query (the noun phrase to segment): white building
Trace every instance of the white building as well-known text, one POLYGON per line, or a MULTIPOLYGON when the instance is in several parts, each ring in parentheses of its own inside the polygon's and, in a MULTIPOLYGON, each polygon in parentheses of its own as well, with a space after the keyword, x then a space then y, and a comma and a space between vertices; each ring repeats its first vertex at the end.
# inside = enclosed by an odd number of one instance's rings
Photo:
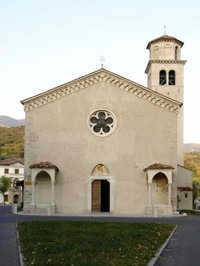
POLYGON ((115 214, 148 215, 153 215, 155 210, 161 215, 172 215, 179 207, 183 208, 192 209, 192 173, 183 167, 183 120, 184 66, 186 61, 181 59, 181 50, 183 42, 171 36, 164 35, 149 42, 147 48, 150 52, 149 59, 145 72, 147 76, 147 87, 107 70, 103 68, 22 101, 26 115, 25 120, 25 179, 24 212, 46 212, 49 207, 52 213, 77 214, 87 214, 95 212, 110 212, 115 214))
POLYGON ((2 194, 0 194, 0 203, 2 203, 5 201, 6 204, 16 203, 20 206, 23 201, 22 196, 22 187, 20 186, 15 186, 16 181, 23 181, 24 179, 24 163, 22 159, 3 159, 5 160, 0 160, 0 177, 3 176, 11 178, 12 182, 12 188, 4 194, 4 200, 2 194))

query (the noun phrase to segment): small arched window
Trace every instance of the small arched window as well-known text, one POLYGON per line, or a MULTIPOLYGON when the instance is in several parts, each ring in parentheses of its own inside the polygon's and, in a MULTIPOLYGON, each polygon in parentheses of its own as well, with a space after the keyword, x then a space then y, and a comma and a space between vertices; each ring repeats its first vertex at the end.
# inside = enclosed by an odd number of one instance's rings
POLYGON ((169 73, 169 85, 175 85, 175 71, 174 70, 170 70, 169 73))
POLYGON ((165 70, 161 70, 160 72, 159 79, 159 84, 162 85, 166 85, 166 71, 165 70))

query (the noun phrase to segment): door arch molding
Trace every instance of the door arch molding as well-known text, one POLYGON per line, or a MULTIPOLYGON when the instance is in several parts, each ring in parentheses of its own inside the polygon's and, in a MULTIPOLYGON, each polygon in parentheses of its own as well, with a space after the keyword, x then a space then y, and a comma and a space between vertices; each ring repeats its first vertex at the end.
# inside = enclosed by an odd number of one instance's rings
POLYGON ((92 169, 91 174, 88 178, 87 200, 87 208, 88 212, 92 212, 92 185, 94 181, 98 180, 104 188, 102 189, 109 189, 109 192, 107 192, 109 195, 109 212, 113 212, 114 210, 114 185, 115 181, 114 177, 110 175, 109 169, 104 164, 100 163, 101 164, 98 164, 92 169), (104 182, 107 181, 108 183, 104 182))

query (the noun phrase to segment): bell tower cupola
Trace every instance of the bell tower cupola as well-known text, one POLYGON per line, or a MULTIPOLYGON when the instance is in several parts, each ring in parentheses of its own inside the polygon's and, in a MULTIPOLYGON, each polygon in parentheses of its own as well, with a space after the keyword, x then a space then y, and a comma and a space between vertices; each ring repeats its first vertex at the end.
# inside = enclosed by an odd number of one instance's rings
POLYGON ((148 88, 149 88, 171 98, 178 101, 183 102, 184 75, 184 66, 186 62, 185 60, 181 60, 181 49, 184 43, 181 41, 171 36, 164 35, 160 37, 153 40, 148 43, 147 48, 150 51, 149 56, 149 61, 146 68, 145 72, 148 78, 147 83, 148 88))

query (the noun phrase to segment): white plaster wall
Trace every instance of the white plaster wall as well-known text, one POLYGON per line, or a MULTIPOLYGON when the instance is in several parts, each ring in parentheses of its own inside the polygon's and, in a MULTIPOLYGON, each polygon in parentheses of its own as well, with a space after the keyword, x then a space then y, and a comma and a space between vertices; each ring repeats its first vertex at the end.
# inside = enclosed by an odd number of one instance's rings
POLYGON ((19 163, 17 163, 13 164, 4 166, 6 165, 0 165, 0 176, 6 176, 11 177, 15 176, 16 177, 23 178, 24 176, 24 167, 23 165, 19 163), (19 169, 19 174, 15 174, 15 169, 19 169), (9 169, 9 173, 7 174, 5 174, 5 169, 9 169))
MULTIPOLYGON (((177 181, 177 187, 188 187, 192 189, 193 188, 192 181, 192 171, 189 170, 179 165, 177 169, 178 170, 177 181)), ((183 192, 178 191, 178 195, 180 200, 179 203, 179 209, 193 209, 193 195, 192 191, 181 191, 183 192), (187 194, 187 197, 185 197, 185 194, 187 194)))
POLYGON ((193 184, 192 183, 192 171, 179 165, 177 169, 178 169, 177 182, 177 186, 180 187, 188 187, 192 188, 193 184))
POLYGON ((155 91, 156 91, 166 96, 181 102, 183 102, 183 97, 184 97, 183 93, 184 87, 183 83, 184 71, 184 64, 179 64, 174 61, 175 62, 167 63, 159 63, 161 62, 151 64, 151 68, 149 74, 151 75, 151 79, 149 79, 149 82, 148 87, 155 91), (176 85, 159 85, 159 74, 161 70, 163 70, 164 69, 168 74, 170 70, 174 70, 176 74, 176 85))
POLYGON ((193 198, 192 191, 181 191, 183 192, 178 191, 179 201, 180 199, 179 203, 178 208, 179 206, 179 210, 189 210, 193 209, 193 198))
POLYGON ((162 41, 151 44, 150 51, 150 59, 153 60, 175 60, 175 52, 175 47, 178 47, 177 56, 177 58, 176 59, 179 60, 181 59, 181 47, 177 42, 169 41, 171 42, 164 40, 166 41, 162 41))
MULTIPOLYGON (((114 213, 144 213, 148 200, 148 189, 145 176, 143 169, 147 166, 155 162, 161 162, 176 167, 176 153, 177 141, 176 137, 177 129, 177 116, 174 114, 138 97, 102 81, 94 85, 70 95, 64 97, 26 113, 25 144, 26 144, 25 157, 25 171, 26 181, 30 180, 30 172, 29 165, 47 160, 55 164, 59 169, 56 179, 55 194, 56 212, 61 213, 83 213, 87 212, 87 204, 88 178, 91 174, 93 168, 100 163, 104 164, 109 170, 115 181, 114 198, 114 213), (97 109, 106 109, 112 111, 115 115, 117 119, 117 127, 114 133, 107 137, 99 137, 95 136, 88 130, 87 121, 89 114, 97 109)), ((27 186, 25 190, 26 199, 25 206, 25 210, 30 210, 31 194, 31 186, 27 186)))

